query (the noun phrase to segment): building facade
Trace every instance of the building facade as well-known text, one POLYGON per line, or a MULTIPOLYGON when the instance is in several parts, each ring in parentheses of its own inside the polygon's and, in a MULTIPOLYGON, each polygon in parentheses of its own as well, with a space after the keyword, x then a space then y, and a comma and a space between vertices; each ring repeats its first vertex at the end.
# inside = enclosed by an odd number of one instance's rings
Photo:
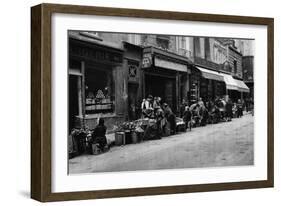
POLYGON ((236 40, 237 47, 240 52, 241 52, 243 56, 242 60, 243 80, 246 84, 249 87, 250 91, 249 93, 245 95, 245 98, 254 100, 253 99, 254 97, 254 41, 252 40, 236 40))
POLYGON ((140 47, 121 41, 117 43, 109 41, 104 41, 102 36, 87 32, 69 32, 69 85, 68 89, 69 103, 69 129, 76 127, 82 127, 86 126, 93 129, 97 123, 97 119, 101 117, 104 119, 109 131, 114 129, 114 127, 129 118, 130 113, 129 104, 132 104, 132 99, 141 99, 141 75, 139 72, 141 64, 142 54, 142 50, 140 47), (129 98, 129 93, 134 95, 134 98, 129 98))
POLYGON ((249 98, 254 99, 254 56, 243 56, 243 80, 246 84, 249 87, 250 91, 246 97, 249 98))
POLYGON ((189 88, 189 76, 191 72, 190 68, 191 62, 186 56, 177 54, 178 48, 184 49, 186 45, 181 45, 175 36, 122 34, 86 32, 71 31, 69 34, 69 88, 69 131, 72 128, 86 126, 91 129, 96 126, 98 118, 102 117, 109 131, 119 124, 127 120, 132 120, 140 117, 140 108, 142 99, 150 95, 161 97, 163 102, 167 102, 176 114, 179 109, 179 106, 182 99, 187 99, 189 88))
POLYGON ((194 51, 194 64, 199 70, 201 74, 201 78, 195 78, 195 86, 200 84, 197 94, 194 101, 200 97, 204 100, 213 99, 219 97, 225 96, 230 97, 233 101, 237 101, 243 97, 243 93, 247 93, 250 91, 243 81, 242 55, 239 51, 235 45, 235 41, 231 39, 200 37, 194 37, 193 39, 194 51))
POLYGON ((199 78, 197 74, 193 85, 199 85, 199 91, 193 100, 195 103, 199 97, 203 99, 203 101, 213 100, 218 97, 220 97, 226 94, 225 88, 225 84, 224 79, 220 73, 219 73, 224 65, 227 59, 227 49, 221 42, 214 38, 194 37, 194 63, 196 67, 199 71, 199 78))
POLYGON ((142 100, 149 95, 162 98, 162 102, 168 103, 174 112, 178 115, 180 104, 184 100, 190 104, 196 103, 201 98, 206 101, 227 95, 232 97, 235 92, 247 92, 248 87, 238 85, 242 82, 242 55, 231 41, 215 38, 173 36, 150 34, 130 34, 118 33, 69 31, 69 38, 69 109, 69 128, 86 126, 91 129, 96 126, 98 118, 103 117, 110 132, 115 126, 127 120, 133 120, 140 117, 142 100))

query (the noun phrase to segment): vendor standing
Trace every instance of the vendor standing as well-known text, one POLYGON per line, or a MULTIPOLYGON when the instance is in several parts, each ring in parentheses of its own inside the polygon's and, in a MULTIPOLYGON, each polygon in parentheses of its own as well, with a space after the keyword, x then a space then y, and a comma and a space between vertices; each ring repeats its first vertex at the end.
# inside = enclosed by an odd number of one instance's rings
POLYGON ((239 118, 243 116, 243 104, 241 100, 242 99, 238 99, 237 106, 237 117, 239 118))
POLYGON ((186 103, 185 99, 183 99, 181 104, 180 107, 180 117, 183 118, 185 111, 186 106, 188 106, 187 101, 186 103))
POLYGON ((152 118, 153 116, 153 107, 152 102, 153 98, 152 95, 148 95, 147 99, 145 99, 142 103, 141 107, 142 111, 142 116, 145 118, 152 118))
POLYGON ((232 109, 233 105, 231 100, 230 97, 226 103, 225 109, 226 107, 225 111, 226 109, 226 119, 227 121, 231 121, 233 116, 232 109))
POLYGON ((170 128, 170 132, 171 134, 175 134, 176 132, 176 117, 174 113, 172 111, 170 107, 167 103, 164 103, 163 105, 164 111, 164 115, 166 118, 169 124, 170 128))
POLYGON ((161 107, 160 100, 161 102, 161 98, 159 97, 154 97, 153 103, 152 107, 153 106, 154 111, 155 115, 159 107, 160 108, 161 107))
POLYGON ((192 129, 191 128, 192 124, 191 120, 192 118, 192 114, 189 107, 187 106, 186 105, 185 110, 183 116, 183 120, 185 123, 186 128, 192 129))
POLYGON ((156 116, 156 121, 158 132, 159 137, 161 137, 163 135, 163 131, 164 127, 166 124, 166 120, 164 116, 164 112, 160 106, 156 107, 158 108, 154 108, 156 109, 155 118, 156 116))

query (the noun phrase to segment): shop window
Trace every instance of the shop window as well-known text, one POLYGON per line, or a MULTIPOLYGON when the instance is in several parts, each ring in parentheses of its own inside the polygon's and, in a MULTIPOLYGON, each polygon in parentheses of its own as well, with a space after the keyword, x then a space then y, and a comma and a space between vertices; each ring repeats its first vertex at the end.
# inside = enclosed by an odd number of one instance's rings
POLYGON ((96 69, 88 68, 86 69, 85 80, 85 85, 86 105, 85 109, 87 114, 102 113, 106 113, 113 112, 114 110, 114 102, 115 98, 114 85, 112 74, 112 70, 108 69, 96 69))

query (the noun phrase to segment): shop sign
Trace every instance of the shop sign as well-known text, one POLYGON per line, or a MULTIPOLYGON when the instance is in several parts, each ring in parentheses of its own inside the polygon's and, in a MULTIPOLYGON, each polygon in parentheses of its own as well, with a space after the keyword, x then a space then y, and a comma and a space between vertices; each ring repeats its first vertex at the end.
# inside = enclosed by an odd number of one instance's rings
POLYGON ((205 67, 210 68, 214 70, 220 71, 218 70, 222 69, 219 67, 221 67, 220 65, 215 63, 211 61, 209 61, 205 59, 199 57, 195 57, 194 60, 195 64, 205 67))
POLYGON ((154 61, 155 66, 169 69, 183 72, 187 72, 187 65, 181 64, 174 62, 169 61, 155 57, 155 63, 154 61))
POLYGON ((144 55, 143 53, 142 68, 146 68, 151 67, 152 63, 152 55, 149 53, 145 53, 144 55))
POLYGON ((121 53, 107 51, 95 48, 84 47, 76 45, 70 45, 70 55, 77 56, 82 58, 86 58, 95 61, 103 62, 116 63, 122 63, 123 59, 123 57, 121 53))
POLYGON ((138 67, 135 65, 129 65, 128 68, 128 80, 131 82, 137 82, 138 80, 138 67))

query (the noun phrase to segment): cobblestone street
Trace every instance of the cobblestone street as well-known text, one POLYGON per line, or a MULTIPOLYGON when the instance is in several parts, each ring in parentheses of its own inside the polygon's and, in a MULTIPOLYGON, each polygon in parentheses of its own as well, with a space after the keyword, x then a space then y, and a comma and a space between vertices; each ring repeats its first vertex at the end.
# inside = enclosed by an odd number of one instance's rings
POLYGON ((100 172, 127 171, 185 168, 213 167, 222 166, 231 166, 254 165, 254 153, 253 149, 254 145, 253 135, 254 129, 254 117, 248 114, 238 119, 234 119, 230 122, 226 122, 195 128, 190 131, 172 136, 166 137, 160 140, 146 141, 141 143, 122 146, 116 146, 111 148, 108 152, 98 155, 83 155, 69 160, 69 174, 100 172))

